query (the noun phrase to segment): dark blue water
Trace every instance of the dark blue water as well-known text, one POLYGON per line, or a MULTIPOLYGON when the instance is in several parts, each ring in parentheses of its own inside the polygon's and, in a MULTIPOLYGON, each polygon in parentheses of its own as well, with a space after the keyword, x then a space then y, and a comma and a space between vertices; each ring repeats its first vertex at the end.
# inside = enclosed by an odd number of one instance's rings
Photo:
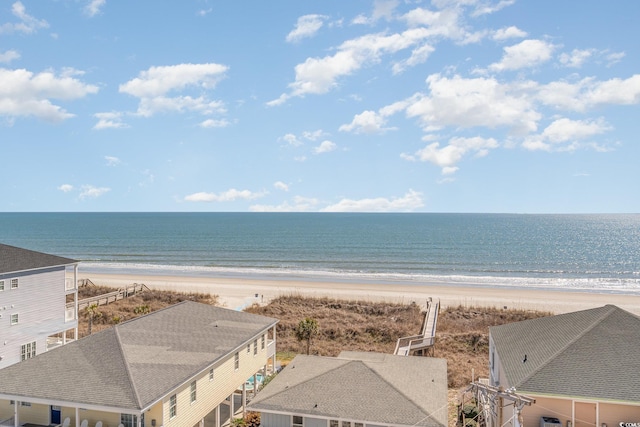
POLYGON ((409 281, 417 283, 472 284, 487 286, 543 287, 640 293, 640 215, 527 215, 493 214, 359 214, 293 213, 0 213, 0 242, 82 260, 81 269, 87 271, 131 271, 204 275, 307 277, 331 277, 343 280, 409 281))

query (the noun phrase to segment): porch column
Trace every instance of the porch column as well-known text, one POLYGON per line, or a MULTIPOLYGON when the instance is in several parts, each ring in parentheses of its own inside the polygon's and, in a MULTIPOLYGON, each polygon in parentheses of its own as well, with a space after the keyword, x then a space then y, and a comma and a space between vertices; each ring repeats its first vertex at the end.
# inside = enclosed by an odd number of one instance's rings
POLYGON ((19 402, 16 400, 14 400, 14 427, 19 427, 19 420, 18 407, 20 402, 19 402))
POLYGON ((216 427, 221 427, 220 413, 220 409, 221 403, 217 405, 215 410, 216 412, 216 427))
MULTIPOLYGON (((74 307, 75 314, 76 326, 74 329, 74 339, 78 341, 78 328, 77 324, 79 319, 78 320, 79 315, 78 310, 79 312, 78 299, 78 264, 74 264, 74 302, 75 309, 74 307)), ((66 335, 66 330, 65 332, 65 337, 66 335)))
POLYGON ((235 410, 234 405, 234 397, 235 393, 232 393, 230 397, 229 412, 230 410, 229 419, 231 426, 232 424, 235 410))
POLYGON ((79 409, 77 406, 75 409, 75 423, 76 427, 80 427, 80 420, 79 413, 79 409))
POLYGON ((199 423, 199 427, 204 427, 205 420, 203 419, 205 418, 202 418, 199 423))
MULTIPOLYGON (((247 395, 246 390, 246 382, 245 382, 242 387, 242 399, 243 415, 243 419, 246 415, 246 399, 247 395)), ((255 386, 255 381, 254 383, 254 388, 255 386)))

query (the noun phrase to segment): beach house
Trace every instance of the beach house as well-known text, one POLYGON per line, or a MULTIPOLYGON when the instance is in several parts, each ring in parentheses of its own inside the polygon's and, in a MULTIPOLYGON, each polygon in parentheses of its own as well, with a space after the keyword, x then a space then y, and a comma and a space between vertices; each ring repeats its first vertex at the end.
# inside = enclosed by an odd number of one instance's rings
POLYGON ((7 245, 0 243, 0 369, 30 358, 67 342, 77 336, 77 279, 78 261, 71 259, 7 245))
POLYGON ((184 302, 114 326, 0 371, 0 425, 14 427, 27 425, 31 427, 56 425, 84 427, 167 427, 220 426, 225 420, 229 421, 238 408, 234 403, 240 395, 241 405, 246 406, 246 381, 260 371, 263 375, 275 364, 275 319, 189 301, 184 302))
POLYGON ((274 378, 264 388, 249 404, 248 410, 260 413, 262 427, 346 427, 401 426, 447 427, 447 365, 444 359, 420 357, 412 357, 366 352, 341 352, 338 357, 327 357, 298 355, 274 378))
POLYGON ((535 399, 535 404, 523 408, 519 420, 513 405, 497 405, 498 425, 505 426, 533 425, 538 426, 541 420, 546 423, 546 427, 553 427, 560 424, 564 427, 615 427, 633 423, 640 426, 640 317, 612 305, 602 307, 513 323, 490 328, 490 384, 506 390, 512 390, 535 399))

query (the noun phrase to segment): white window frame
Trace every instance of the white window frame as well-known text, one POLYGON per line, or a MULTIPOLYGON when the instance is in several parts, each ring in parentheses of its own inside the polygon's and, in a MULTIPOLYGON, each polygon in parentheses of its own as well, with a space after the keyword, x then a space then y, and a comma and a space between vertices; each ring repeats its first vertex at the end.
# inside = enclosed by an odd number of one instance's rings
POLYGON ((35 357, 36 353, 36 341, 34 341, 29 343, 21 345, 21 361, 24 361, 31 358, 35 357))
POLYGON ((170 397, 169 402, 169 413, 170 419, 176 418, 177 414, 177 396, 178 395, 174 394, 170 397))
POLYGON ((236 372, 239 368, 240 364, 239 356, 239 352, 236 352, 234 356, 234 369, 236 372))
POLYGON ((249 344, 251 343, 247 344, 246 353, 249 354, 250 354, 251 350, 251 344, 249 344))
POLYGON ((214 379, 214 370, 212 367, 209 371, 209 381, 213 381, 214 379))
POLYGON ((17 289, 19 285, 18 279, 16 277, 15 279, 11 279, 10 284, 11 289, 17 289))
POLYGON ((254 347, 253 345, 254 351, 253 353, 255 357, 258 353, 258 341, 256 338, 254 341, 254 347))
POLYGON ((5 282, 4 280, 0 280, 0 291, 4 291, 5 287, 4 282, 5 282))
POLYGON ((19 314, 17 313, 13 313, 15 314, 11 314, 10 319, 10 324, 13 325, 17 325, 19 322, 19 314))
POLYGON ((197 398, 197 383, 195 380, 191 382, 190 389, 190 401, 192 404, 196 402, 197 398))
POLYGON ((292 415, 291 422, 291 426, 294 427, 303 427, 304 425, 304 417, 302 416, 296 415, 292 415), (296 418, 299 418, 299 423, 295 422, 297 421, 296 418))
POLYGON ((264 333, 261 337, 261 350, 264 350, 265 348, 265 337, 264 333))

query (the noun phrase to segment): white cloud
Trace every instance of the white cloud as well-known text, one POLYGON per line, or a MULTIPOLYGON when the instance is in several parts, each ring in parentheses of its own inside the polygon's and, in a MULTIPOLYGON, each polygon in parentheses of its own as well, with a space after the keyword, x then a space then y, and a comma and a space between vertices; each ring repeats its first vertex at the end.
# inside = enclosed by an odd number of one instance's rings
POLYGON ((385 127, 387 121, 384 115, 368 110, 356 115, 350 124, 344 124, 339 127, 339 131, 369 134, 380 133, 384 133, 385 131, 393 129, 385 127))
POLYGON ((208 119, 200 123, 200 127, 207 128, 218 128, 225 127, 229 126, 230 122, 228 120, 224 119, 208 119))
POLYGON ((504 85, 492 78, 478 78, 468 79, 458 76, 451 78, 444 77, 435 73, 427 78, 431 96, 422 95, 414 96, 406 110, 409 117, 419 117, 427 131, 445 126, 453 126, 466 128, 479 126, 491 128, 500 127, 507 127, 516 133, 535 131, 541 115, 536 111, 528 94, 520 92, 517 86, 504 85))
POLYGON ((273 184, 273 185, 276 189, 287 192, 289 191, 289 185, 281 181, 278 181, 273 184))
POLYGON ((67 184, 63 184, 59 186, 58 185, 57 189, 66 193, 71 191, 74 189, 73 185, 67 184))
POLYGON ((200 192, 185 196, 184 200, 192 202, 225 202, 234 201, 239 199, 246 200, 250 200, 260 198, 265 196, 268 192, 252 192, 248 190, 238 190, 233 188, 217 194, 215 193, 200 192))
POLYGON ((20 33, 29 34, 35 33, 39 29, 48 28, 49 26, 46 20, 34 18, 26 12, 26 9, 20 1, 13 3, 11 10, 13 15, 19 19, 19 22, 15 23, 8 23, 0 24, 0 34, 8 34, 16 32, 20 33))
POLYGON ((315 141, 327 135, 327 133, 320 129, 319 130, 311 131, 304 131, 302 136, 306 139, 311 141, 315 141))
POLYGON ((98 113, 94 114, 94 117, 98 118, 98 122, 94 125, 93 129, 98 130, 107 129, 111 129, 128 128, 129 126, 122 122, 122 113, 118 112, 106 112, 102 113, 98 113))
POLYGON ((431 53, 435 51, 434 47, 428 44, 424 44, 414 49, 413 48, 411 55, 408 59, 401 61, 397 62, 392 66, 392 70, 394 74, 398 74, 403 72, 406 68, 415 66, 424 63, 428 58, 431 53))
POLYGON ((542 132, 542 136, 546 139, 554 143, 565 142, 577 139, 583 139, 609 131, 613 128, 602 119, 594 120, 573 120, 566 118, 562 118, 554 121, 542 132))
POLYGON ((0 63, 8 63, 12 61, 20 58, 20 53, 14 50, 8 50, 4 52, 0 52, 0 63))
POLYGON ((316 154, 320 154, 329 152, 333 151, 337 148, 336 144, 328 140, 325 140, 318 146, 314 148, 314 153, 316 154))
POLYGON ((456 137, 450 139, 447 145, 441 147, 439 142, 434 142, 417 151, 414 155, 402 153, 401 156, 404 160, 429 162, 442 168, 442 174, 450 174, 456 171, 455 165, 467 154, 471 152, 480 157, 485 156, 490 149, 494 149, 500 147, 495 139, 491 138, 474 137, 470 138, 456 137))
POLYGON ((368 17, 363 14, 357 16, 352 20, 352 24, 361 25, 367 25, 374 24, 381 19, 392 20, 393 18, 394 11, 398 4, 398 0, 374 0, 374 8, 370 17, 368 17))
POLYGON ((79 196, 80 199, 91 198, 97 198, 110 191, 112 189, 105 187, 97 187, 90 185, 83 185, 81 188, 81 192, 79 196))
POLYGON ((303 145, 303 144, 296 136, 296 135, 290 133, 285 135, 281 138, 281 139, 288 143, 290 145, 296 147, 303 145))
POLYGON ((0 110, 0 115, 11 117, 34 116, 40 119, 52 122, 58 122, 75 116, 57 105, 52 104, 51 99, 70 100, 84 97, 89 94, 98 93, 98 86, 86 84, 64 73, 59 76, 50 71, 35 74, 24 69, 18 69, 12 70, 0 68, 0 110))
POLYGON ((424 206, 423 197, 422 193, 410 189, 403 197, 389 199, 381 197, 376 198, 355 200, 349 199, 343 199, 337 203, 321 209, 322 212, 409 212, 424 206))
POLYGON ((213 9, 211 8, 207 9, 204 9, 198 10, 197 15, 200 16, 205 16, 212 12, 213 9))
POLYGON ((107 162, 107 166, 118 166, 120 163, 121 165, 121 160, 119 158, 112 156, 106 156, 104 157, 107 162))
POLYGON ((504 48, 504 54, 501 61, 490 65, 489 69, 496 71, 515 70, 528 67, 532 67, 545 62, 551 59, 555 46, 542 40, 530 39, 521 42, 515 45, 509 46, 504 48))
POLYGON ((479 16, 494 13, 502 9, 515 3, 515 0, 501 0, 494 4, 492 1, 485 1, 471 2, 473 3, 477 3, 475 9, 472 13, 472 16, 476 17, 479 16))
POLYGON ((106 4, 106 0, 89 0, 88 4, 85 6, 84 10, 85 14, 89 16, 89 17, 93 17, 100 13, 101 12, 101 8, 106 4))
POLYGON ((187 95, 168 96, 168 94, 190 89, 203 90, 212 90, 224 76, 229 67, 214 63, 196 64, 186 63, 177 65, 152 67, 145 71, 140 72, 139 76, 121 85, 118 91, 137 97, 140 101, 137 114, 148 117, 160 112, 175 112, 192 111, 207 115, 225 112, 224 104, 219 101, 211 101, 204 95, 194 97, 187 95))
POLYGON ((559 60, 561 64, 567 67, 579 68, 591 57, 595 54, 593 49, 586 49, 582 50, 578 49, 574 49, 571 53, 563 53, 559 56, 559 60))
POLYGON ((323 25, 324 21, 329 17, 322 15, 314 14, 310 14, 299 17, 297 21, 296 26, 286 37, 286 42, 298 42, 304 38, 312 37, 318 32, 323 25))
POLYGON ((507 27, 494 31, 492 38, 498 41, 506 40, 512 38, 522 38, 527 36, 527 32, 520 29, 515 26, 511 26, 507 27))
POLYGON ((611 53, 606 55, 606 59, 608 62, 607 66, 611 66, 618 62, 624 58, 626 54, 623 52, 617 52, 615 53, 611 53))

